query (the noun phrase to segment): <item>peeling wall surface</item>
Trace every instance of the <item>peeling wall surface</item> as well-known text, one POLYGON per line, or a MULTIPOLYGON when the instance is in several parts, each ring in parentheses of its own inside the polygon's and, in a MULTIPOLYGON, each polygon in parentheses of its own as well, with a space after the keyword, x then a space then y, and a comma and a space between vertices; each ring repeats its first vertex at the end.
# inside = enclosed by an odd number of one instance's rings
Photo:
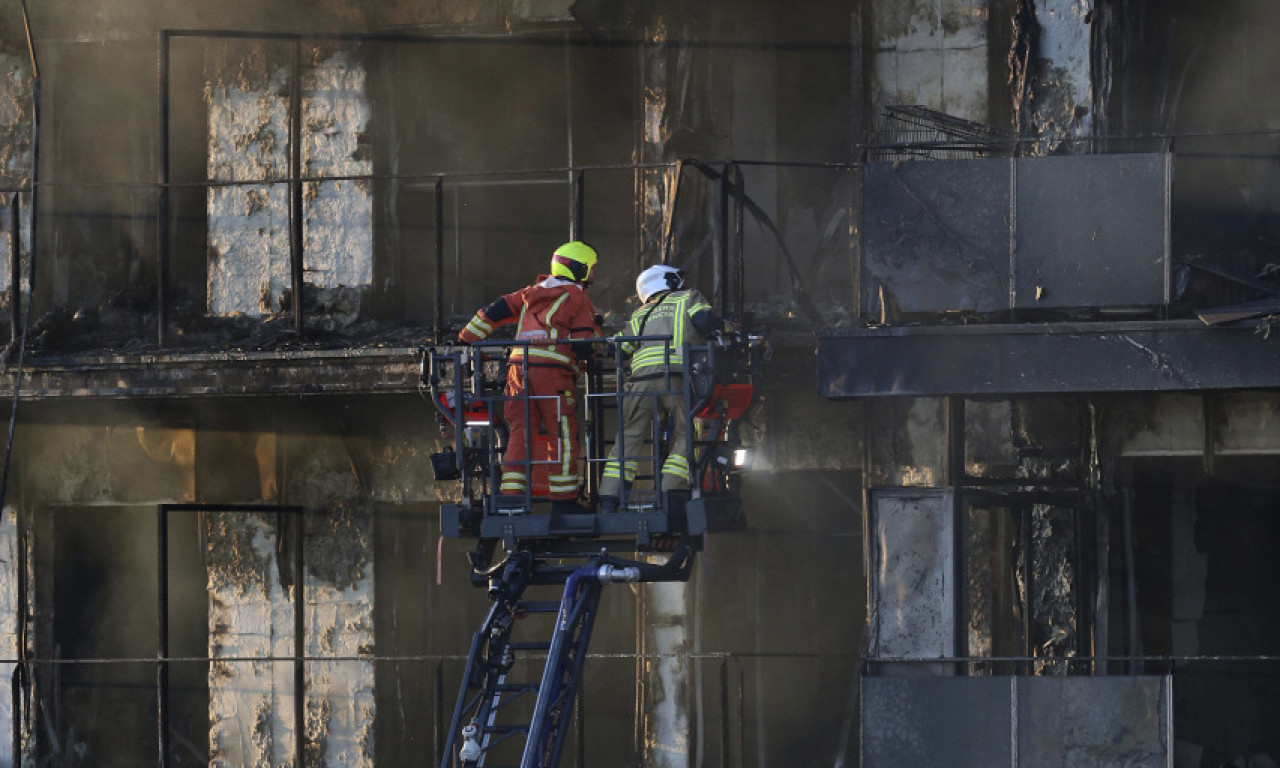
MULTIPOLYGON (((1023 135, 1041 138, 1085 138, 1090 137, 1094 120, 1091 27, 1094 9, 1092 0, 1039 0, 1031 5, 1034 9, 1034 27, 1022 30, 1025 37, 1015 43, 1015 56, 1022 50, 1031 61, 1027 70, 1030 76, 1023 90, 1014 95, 1018 126, 1023 135)), ((1037 146, 1035 153, 1048 153, 1057 145, 1050 143, 1037 146)), ((1082 147, 1070 143, 1068 152, 1082 152, 1082 147)))
MULTIPOLYGON (((263 315, 282 310, 289 283, 289 188, 284 184, 211 187, 208 192, 209 225, 208 310, 213 315, 249 314, 263 315)), ((268 83, 214 83, 209 89, 209 178, 221 181, 245 182, 288 177, 288 129, 287 69, 274 69, 268 83)))
MULTIPOLYGON (((289 186, 279 184, 214 186, 208 193, 209 225, 208 308, 213 315, 266 315, 289 309, 288 297, 291 292, 289 186)), ((257 78, 242 72, 239 80, 229 81, 218 78, 209 86, 209 134, 208 173, 210 180, 243 182, 289 178, 289 71, 269 64, 257 78)), ((373 169, 360 144, 369 118, 364 69, 345 51, 322 57, 304 71, 301 120, 302 172, 303 176, 361 176, 373 169)), ((357 289, 372 283, 372 196, 365 180, 307 182, 303 193, 305 282, 320 289, 357 289)), ((348 325, 359 312, 359 293, 347 293, 337 314, 348 325)))
POLYGON ((32 87, 29 63, 21 56, 0 52, 0 187, 15 187, 29 176, 31 165, 31 151, 32 87))
POLYGON ((307 734, 309 751, 322 758, 324 766, 372 768, 374 764, 376 708, 374 697, 374 670, 372 661, 324 661, 328 657, 357 658, 374 652, 375 571, 372 538, 373 518, 365 490, 361 489, 349 449, 338 439, 313 440, 299 449, 284 478, 285 498, 296 499, 308 507, 325 512, 311 515, 304 535, 306 655, 315 659, 307 664, 307 734))
MULTIPOLYGON (((292 576, 292 566, 278 560, 279 531, 260 518, 217 512, 210 516, 209 548, 210 570, 209 650, 211 658, 262 657, 288 658, 294 656, 294 587, 281 585, 282 568, 292 576)), ((290 661, 262 662, 214 661, 209 676, 210 766, 291 765, 298 746, 294 720, 294 664, 290 661)), ((371 662, 308 661, 306 666, 305 723, 309 764, 328 766, 373 766, 373 671, 371 662)), ((373 572, 369 567, 357 582, 340 587, 320 578, 311 567, 305 587, 306 656, 314 658, 358 656, 372 648, 373 572)))
POLYGON ((984 0, 912 0, 904 3, 880 2, 871 4, 872 64, 871 94, 872 114, 878 114, 880 107, 892 105, 921 105, 955 116, 980 122, 988 121, 988 41, 987 30, 988 2, 984 0))
MULTIPOLYGON (((366 93, 366 71, 351 52, 339 52, 323 57, 304 72, 302 127, 304 176, 360 176, 370 174, 374 168, 364 143, 371 111, 366 93)), ((354 288, 370 285, 373 280, 372 196, 368 181, 355 180, 314 183, 304 187, 304 250, 308 255, 306 281, 321 289, 354 288)), ((358 309, 358 303, 349 310, 348 324, 358 309)))
MULTIPOLYGON (((0 292, 5 292, 4 304, 8 303, 7 292, 12 280, 11 270, 7 268, 11 260, 12 234, 15 222, 11 221, 11 194, 8 190, 28 186, 31 166, 31 102, 32 90, 28 63, 21 57, 0 52, 0 188, 7 191, 0 194, 0 203, 5 204, 5 211, 0 217, 0 263, 7 266, 0 270, 0 292)), ((29 250, 30 208, 20 207, 20 222, 16 224, 21 229, 23 248, 29 250)))
MULTIPOLYGON (((20 560, 19 555, 20 540, 17 524, 17 513, 14 507, 6 506, 0 514, 0 657, 13 660, 19 656, 18 638, 19 616, 18 592, 21 581, 19 577, 20 560)), ((15 663, 0 663, 0 726, 7 735, 14 732, 13 688, 15 663)), ((0 765, 14 765, 14 743, 11 739, 0 739, 0 765)))
MULTIPOLYGON (((373 650, 374 577, 369 529, 373 521, 366 515, 350 516, 360 494, 343 471, 314 450, 302 459, 287 480, 287 489, 317 508, 304 533, 304 605, 306 672, 305 729, 308 760, 323 766, 374 766, 374 717, 373 662, 348 660, 373 650), (344 657, 342 661, 325 661, 325 657, 344 657)), ((293 564, 277 556, 286 543, 276 521, 244 514, 216 513, 210 515, 209 547, 210 577, 209 645, 211 657, 291 657, 295 654, 293 564)), ((214 664, 210 673, 210 754, 214 766, 289 764, 298 747, 294 718, 294 664, 290 661, 251 663, 229 661, 214 664)), ((319 443, 333 449, 332 440, 319 443)))
POLYGON ((217 662, 220 657, 247 657, 286 658, 293 655, 293 606, 279 579, 281 563, 277 561, 275 535, 264 520, 227 513, 209 515, 209 652, 211 659, 209 678, 210 765, 222 768, 236 766, 289 765, 296 751, 297 737, 291 720, 294 692, 293 665, 289 662, 217 662))

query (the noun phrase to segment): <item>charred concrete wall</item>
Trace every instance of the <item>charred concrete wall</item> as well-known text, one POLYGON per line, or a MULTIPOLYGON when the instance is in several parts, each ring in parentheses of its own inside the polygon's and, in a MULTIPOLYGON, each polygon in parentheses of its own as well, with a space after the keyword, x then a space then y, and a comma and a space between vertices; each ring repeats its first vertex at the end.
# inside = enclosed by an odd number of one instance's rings
MULTIPOLYGON (((0 228, 0 259, 6 265, 11 264, 13 239, 12 234, 16 229, 20 234, 19 247, 29 251, 30 215, 29 205, 20 204, 18 221, 12 221, 13 197, 17 189, 29 188, 28 180, 32 163, 32 85, 29 60, 16 52, 8 52, 8 45, 0 44, 0 72, 4 73, 0 80, 0 189, 6 190, 0 197, 6 207, 0 228)), ((0 277, 0 292, 4 293, 3 306, 9 306, 8 290, 12 280, 12 271, 6 267, 0 277)))
MULTIPOLYGON (((1094 4, 1088 0, 1052 0, 1037 2, 1019 0, 1016 6, 1009 59, 1012 89, 1014 122, 1020 136, 1041 139, 1079 139, 1091 137, 1094 119, 1094 99, 1093 34, 1094 4)), ((1084 152, 1087 145, 1072 142, 1062 145, 1052 141, 1034 144, 1033 154, 1084 152)))
MULTIPOLYGON (((20 545, 15 509, 7 506, 0 517, 0 561, 4 566, 0 571, 0 652, 8 659, 16 659, 19 655, 19 586, 22 582, 19 577, 20 545)), ((4 695, 4 701, 0 703, 0 727, 4 727, 7 733, 13 733, 16 716, 13 706, 13 692, 16 665, 12 663, 0 664, 0 695, 4 695)), ((13 740, 9 739, 0 744, 0 761, 9 765, 16 765, 13 740)))
MULTIPOLYGON (((301 83, 291 83, 288 64, 271 61, 269 48, 246 61, 228 61, 230 52, 215 58, 208 91, 209 132, 208 177, 212 181, 249 182, 290 177, 290 89, 300 88, 300 174, 310 177, 369 176, 373 166, 364 142, 369 115, 365 70, 354 52, 309 48, 301 83)), ((209 191, 209 252, 207 304, 210 315, 268 315, 289 309, 291 289, 289 185, 265 185, 213 187, 209 191)), ((305 283, 313 287, 330 323, 349 326, 359 315, 361 294, 373 279, 372 201, 367 180, 310 182, 303 186, 303 248, 307 254, 305 283)))
MULTIPOLYGON (((1274 69, 1273 22, 1261 0, 1214 13, 1186 3, 983 2, 618 4, 587 24, 588 3, 518 2, 276 5, 71 3, 33 8, 37 42, 46 63, 47 167, 53 180, 42 219, 41 305, 97 306, 120 294, 135 315, 155 311, 155 31, 174 28, 493 35, 493 39, 305 47, 304 173, 374 173, 379 179, 307 185, 305 231, 318 326, 343 329, 365 314, 422 322, 433 316, 435 172, 479 175, 446 190, 447 315, 464 315, 545 268, 546 248, 568 237, 569 174, 513 179, 510 172, 588 164, 666 164, 685 157, 826 162, 854 160, 865 75, 870 106, 912 102, 982 121, 1009 114, 1026 137, 1072 139, 1118 122, 1128 130, 1272 127, 1274 104, 1255 95, 1274 69), (1098 40, 1132 53, 1095 68, 1098 40)), ((71 650, 120 654, 143 641, 74 607, 75 589, 94 586, 66 565, 69 555, 102 555, 84 511, 109 508, 138 519, 158 501, 278 501, 307 506, 308 654, 401 653, 394 662, 314 662, 305 728, 318 760, 356 764, 428 754, 437 669, 451 691, 458 670, 423 659, 464 649, 485 605, 461 580, 461 547, 437 544, 428 462, 436 428, 410 406, 309 400, 286 408, 197 403, 124 414, 100 403, 70 415, 41 414, 20 433, 19 515, 59 521, 38 534, 57 545, 39 552, 37 606, 60 608, 36 627, 47 657, 80 628, 105 638, 71 650)), ((758 764, 847 758, 865 608, 859 512, 865 487, 954 485, 945 400, 917 398, 856 405, 817 400, 803 341, 780 353, 749 431, 763 461, 748 483, 751 529, 715 541, 697 577, 662 615, 671 666, 648 673, 630 660, 600 661, 587 696, 606 723, 588 743, 594 764, 623 764, 645 749, 684 760, 758 764), (724 677, 742 680, 731 746, 713 737, 720 658, 679 662, 686 650, 723 655, 724 677), (668 703, 672 715, 653 731, 621 733, 668 703)), ((783 324, 841 324, 854 312, 855 181, 847 169, 746 169, 744 191, 763 214, 744 215, 747 311, 783 324), (799 298, 806 286, 819 308, 810 317, 799 298)), ((1023 518, 1006 504, 972 504, 970 546, 983 553, 970 590, 992 597, 967 616, 971 651, 1011 649, 1020 641, 1055 659, 1087 647, 1064 504, 1030 503, 1023 518), (1031 629, 1018 638, 1013 606, 1027 606, 1031 629)), ((285 51, 184 41, 174 54, 175 180, 278 178, 287 165, 285 51)), ((286 305, 287 211, 280 187, 175 191, 175 281, 190 290, 190 315, 276 314, 286 305)), ((625 314, 636 267, 660 259, 664 232, 673 232, 673 259, 713 296, 714 177, 657 168, 590 175, 583 233, 607 254, 593 296, 618 319, 625 314), (678 180, 682 215, 670 221, 678 180)), ((185 575, 192 601, 178 617, 193 655, 236 648, 274 654, 291 645, 287 539, 263 520, 240 518, 204 535, 223 559, 185 575)), ((964 472, 980 480, 1093 486, 1089 403, 1055 400, 966 403, 964 472)), ((1274 236, 1274 136, 1212 147, 1260 153, 1178 176, 1186 218, 1174 234, 1182 252, 1265 252, 1274 236)), ((182 722, 198 760, 290 755, 289 686, 269 664, 194 679, 199 701, 182 722)), ((1198 401, 1129 399, 1101 412, 1108 428, 1151 408, 1149 425, 1097 447, 1102 476, 1125 486, 1125 462, 1196 456, 1198 401)), ((99 758, 115 729, 126 753, 153 756, 142 729, 69 696, 53 742, 99 758)), ((1252 459, 1272 452, 1272 403, 1232 399, 1215 423, 1240 455, 1234 473, 1254 481, 1268 477, 1252 459)), ((1207 626, 1197 570, 1178 570, 1172 628, 1144 627, 1144 648, 1191 649, 1222 628, 1207 626)), ((1166 542, 1156 511, 1134 538, 1159 563, 1197 562, 1196 507, 1181 484, 1166 542)), ((598 648, 628 654, 651 615, 639 600, 612 598, 598 648)), ((27 121, 21 58, 6 37, 0 130, 27 121)), ((15 127, 0 147, 19 168, 30 141, 15 127)), ((1092 635, 1129 650, 1135 636, 1116 622, 1092 635)), ((1133 575, 1156 594, 1173 567, 1133 575)), ((41 676, 33 695, 54 699, 57 681, 41 676)), ((1257 278, 1270 261, 1249 262, 1257 278)))
POLYGON ((989 4, 984 0, 914 0, 908 3, 873 2, 868 4, 870 11, 870 64, 872 68, 870 96, 873 115, 878 114, 881 107, 893 105, 921 105, 962 118, 983 122, 988 122, 988 24, 989 4))
MULTIPOLYGON (((154 609, 156 528, 145 523, 159 502, 189 500, 218 504, 292 502, 305 510, 300 520, 238 512, 187 513, 171 513, 170 630, 175 654, 215 658, 206 670, 176 664, 171 692, 177 748, 218 765, 292 764, 297 735, 293 718, 295 588, 292 563, 300 556, 304 565, 305 730, 308 765, 373 765, 376 713, 373 661, 358 660, 376 651, 373 510, 376 498, 414 504, 431 494, 426 456, 435 444, 421 440, 415 426, 427 421, 419 407, 392 418, 394 441, 371 440, 366 428, 317 436, 307 426, 318 419, 302 407, 288 415, 266 403, 191 413, 188 409, 77 408, 55 415, 51 424, 36 412, 19 439, 34 439, 44 446, 15 460, 23 526, 36 537, 34 614, 41 617, 32 628, 37 656, 154 654, 154 609), (116 518, 111 535, 94 543, 92 508, 116 518), (109 568, 122 545, 139 566, 125 572, 109 568), (302 553, 293 551, 291 524, 304 524, 302 553)), ((54 730, 25 742, 38 756, 72 748, 93 764, 114 765, 133 756, 148 761, 156 749, 121 678, 76 671, 61 677, 38 665, 36 682, 23 690, 24 709, 47 712, 54 730), (94 706, 104 695, 129 705, 118 711, 94 706), (85 685, 99 692, 87 698, 76 693, 85 685)), ((21 560, 15 556, 4 571, 12 579, 21 560)))
MULTIPOLYGON (((374 765, 373 662, 350 660, 373 652, 374 573, 369 502, 353 477, 352 460, 339 438, 296 443, 285 464, 282 498, 296 499, 313 513, 298 521, 247 514, 210 513, 206 535, 209 576, 209 657, 292 657, 296 651, 294 558, 303 557, 304 654, 313 660, 306 665, 305 731, 308 760, 320 765, 374 765), (290 526, 303 524, 303 553, 291 552, 290 526), (344 657, 345 661, 323 661, 327 657, 344 657)), ((293 663, 269 662, 250 665, 214 661, 209 674, 210 755, 213 766, 289 762, 296 753, 298 736, 294 722, 295 672, 293 663)), ((262 475, 274 476, 277 457, 261 450, 262 438, 255 454, 269 462, 262 475)))
MULTIPOLYGON (((432 483, 428 455, 440 448, 432 411, 416 398, 360 398, 23 405, 13 482, 17 513, 35 541, 31 634, 37 658, 154 655, 155 509, 159 502, 186 501, 214 505, 209 514, 170 514, 171 654, 215 659, 214 663, 173 665, 171 700, 175 750, 202 763, 234 765, 265 759, 288 765, 294 753, 292 529, 278 516, 215 511, 218 504, 279 503, 303 506, 307 753, 316 765, 403 764, 431 755, 438 672, 449 711, 464 653, 487 605, 483 593, 466 583, 465 542, 438 542, 437 503, 449 487, 432 483)), ((588 763, 610 765, 645 758, 718 762, 727 749, 730 762, 853 755, 848 706, 857 665, 849 651, 861 638, 858 502, 859 410, 789 393, 814 390, 808 354, 781 354, 763 405, 747 427, 764 463, 748 480, 750 530, 714 539, 693 580, 657 610, 652 599, 618 586, 602 603, 587 685, 588 763), (723 717, 733 730, 729 743, 722 740, 723 717)), ((69 748, 97 766, 154 759, 154 723, 136 713, 149 712, 155 672, 146 665, 123 677, 72 667, 59 677, 37 663, 34 683, 23 690, 24 711, 38 711, 54 725, 23 740, 35 759, 69 748)))

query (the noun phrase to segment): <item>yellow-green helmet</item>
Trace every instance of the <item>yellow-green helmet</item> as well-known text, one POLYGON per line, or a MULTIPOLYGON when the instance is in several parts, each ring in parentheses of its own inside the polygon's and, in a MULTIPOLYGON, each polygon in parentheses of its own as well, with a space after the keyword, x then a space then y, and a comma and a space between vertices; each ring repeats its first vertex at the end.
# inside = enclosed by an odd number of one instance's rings
POLYGON ((596 252, 593 248, 581 241, 571 241, 561 246, 555 251, 551 260, 551 275, 585 284, 590 282, 598 258, 596 252))

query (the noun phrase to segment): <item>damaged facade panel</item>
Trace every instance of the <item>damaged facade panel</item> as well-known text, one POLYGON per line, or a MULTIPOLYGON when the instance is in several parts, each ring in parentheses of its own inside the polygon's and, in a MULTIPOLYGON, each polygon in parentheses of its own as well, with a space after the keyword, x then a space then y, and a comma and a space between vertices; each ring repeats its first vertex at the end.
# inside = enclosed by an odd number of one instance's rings
POLYGON ((1015 126, 1020 136, 1042 140, 1032 143, 1031 154, 1084 153, 1088 145, 1078 140, 1092 136, 1094 91, 1092 26, 1094 17, 1094 2, 1086 0, 1016 0, 1009 57, 1015 126))
POLYGON ((21 195, 17 190, 30 188, 32 156, 32 82, 29 64, 25 57, 0 52, 0 203, 5 206, 0 215, 0 306, 8 306, 10 299, 8 290, 12 280, 11 260, 15 229, 19 234, 17 241, 23 252, 30 252, 30 220, 29 195, 21 195), (13 204, 13 195, 20 197, 16 209, 13 204), (18 210, 18 220, 14 221, 12 215, 13 210, 18 210))
POLYGON ((0 188, 6 189, 19 187, 29 180, 31 167, 32 101, 32 83, 29 62, 25 56, 0 52, 0 116, 0 188))
MULTIPOLYGON (((302 73, 301 84, 290 83, 290 70, 270 48, 242 61, 238 71, 228 67, 211 79, 208 88, 208 178, 213 181, 234 183, 208 189, 209 244, 207 302, 209 314, 265 316, 288 310, 292 293, 289 184, 291 141, 290 88, 302 88, 299 134, 302 176, 367 176, 373 167, 363 142, 369 117, 365 71, 353 52, 316 49, 302 73)), ((361 291, 372 283, 372 198, 368 181, 358 178, 304 183, 303 188, 303 235, 304 283, 317 289, 324 314, 343 327, 358 318, 361 291)))
POLYGON ((986 158, 905 163, 870 163, 864 169, 863 256, 863 303, 891 322, 895 311, 914 313, 972 312, 1001 320, 997 312, 1087 309, 1095 314, 1104 307, 1154 311, 1169 304, 1171 267, 1169 249, 1172 157, 1164 153, 1099 156, 986 158))
POLYGON ((1022 677, 993 678, 944 677, 917 679, 869 678, 864 681, 863 707, 867 710, 862 767, 887 768, 907 762, 928 763, 942 755, 963 765, 1001 765, 1058 768, 1082 764, 1094 766, 1145 765, 1173 765, 1171 679, 1166 676, 1116 677, 1102 679, 1022 677))
POLYGON ((953 497, 950 491, 934 489, 883 489, 872 492, 869 499, 870 562, 869 657, 909 661, 886 666, 885 673, 891 676, 941 674, 941 667, 926 660, 955 656, 957 618, 954 611, 956 601, 953 497))
POLYGON ((288 187, 279 183, 243 184, 239 182, 265 182, 288 177, 289 118, 287 68, 276 66, 263 73, 269 79, 255 82, 212 81, 209 88, 208 176, 212 180, 238 182, 231 186, 208 188, 209 234, 207 305, 210 314, 223 316, 236 314, 267 315, 281 310, 290 285, 288 187))
POLYGON ((294 658, 297 636, 296 558, 302 557, 302 615, 305 694, 303 748, 308 760, 324 766, 373 766, 374 728, 373 662, 356 660, 374 649, 373 604, 372 519, 366 498, 353 473, 351 459, 339 440, 284 441, 290 456, 280 488, 284 498, 301 500, 305 512, 268 516, 224 512, 210 517, 208 556, 210 560, 210 657, 271 657, 275 661, 246 664, 238 661, 214 662, 209 677, 210 754, 227 765, 288 762, 298 749, 295 715, 297 683, 294 658), (303 551, 294 551, 289 526, 302 525, 303 551))
POLYGON ((220 657, 239 658, 251 657, 286 658, 293 655, 292 604, 280 582, 275 537, 271 526, 264 520, 233 513, 208 514, 209 602, 209 732, 210 764, 219 768, 245 765, 288 764, 296 752, 296 738, 289 716, 293 709, 294 685, 293 666, 291 662, 269 661, 258 662, 220 661, 220 657))
MULTIPOLYGON (((295 656, 293 565, 280 561, 280 526, 257 516, 232 513, 209 514, 209 652, 212 659, 209 678, 210 765, 225 766, 292 763, 298 740, 293 717, 297 692, 294 661, 279 661, 295 656), (257 662, 237 660, 255 656, 277 660, 257 662)), ((348 532, 339 527, 339 539, 313 525, 305 537, 307 553, 316 565, 307 568, 304 587, 306 639, 305 746, 309 764, 329 766, 373 766, 373 662, 322 660, 327 656, 356 657, 372 649, 372 568, 367 562, 357 581, 339 586, 325 577, 325 550, 336 544, 341 552, 348 532)))
POLYGON ((987 89, 988 77, 987 28, 989 4, 986 0, 912 0, 906 3, 880 2, 871 4, 871 114, 879 114, 880 107, 892 105, 920 105, 968 120, 986 122, 988 118, 987 89))
POLYGON ((285 498, 300 502, 310 511, 304 533, 306 655, 311 659, 306 668, 308 746, 328 766, 357 766, 371 768, 374 764, 374 724, 376 720, 373 662, 357 659, 372 654, 375 647, 373 615, 375 581, 371 490, 363 483, 347 441, 337 438, 286 441, 288 456, 283 482, 285 498))
MULTIPOLYGON (((349 326, 358 316, 362 289, 373 283, 372 193, 369 181, 358 179, 309 183, 303 189, 305 226, 304 231, 305 281, 327 296, 336 292, 345 294, 340 301, 320 299, 335 323, 349 326)), ((324 52, 317 50, 312 64, 304 71, 302 102, 302 173, 307 176, 359 177, 371 175, 373 168, 366 137, 370 115, 366 70, 358 57, 358 50, 324 52)))
MULTIPOLYGON (((19 626, 22 602, 19 597, 19 588, 23 581, 19 576, 22 560, 20 556, 21 540, 17 523, 17 509, 6 505, 0 513, 0 655, 7 659, 16 659, 20 657, 19 640, 19 626)), ((15 673, 17 664, 6 662, 0 664, 0 727, 6 735, 14 733, 15 719, 20 716, 14 709, 13 703, 16 699, 14 688, 19 677, 15 673)), ((17 765, 21 759, 14 754, 15 745, 13 739, 0 739, 0 764, 17 765)))

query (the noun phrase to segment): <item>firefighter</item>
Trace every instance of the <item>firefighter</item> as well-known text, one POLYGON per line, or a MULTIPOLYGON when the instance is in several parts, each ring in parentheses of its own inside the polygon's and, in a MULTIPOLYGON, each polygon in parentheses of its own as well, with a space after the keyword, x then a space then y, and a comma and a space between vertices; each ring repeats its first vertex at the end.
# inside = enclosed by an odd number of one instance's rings
POLYGON ((579 426, 576 409, 578 375, 590 352, 590 342, 573 343, 573 339, 598 338, 601 334, 599 318, 587 292, 597 260, 597 252, 584 242, 570 241, 556 249, 551 259, 549 275, 540 275, 534 284, 502 296, 476 313, 457 338, 465 345, 488 337, 496 327, 518 322, 516 340, 532 343, 513 347, 508 357, 504 417, 510 431, 503 462, 500 493, 505 497, 524 497, 529 489, 531 461, 551 461, 548 481, 553 513, 579 511, 576 503, 579 493, 579 426), (550 437, 540 455, 529 456, 530 434, 540 430, 550 437))
POLYGON ((620 406, 620 430, 604 468, 600 491, 600 513, 616 512, 619 506, 619 492, 624 480, 628 489, 636 476, 637 462, 634 457, 645 454, 645 439, 658 440, 652 433, 655 407, 671 421, 669 449, 661 467, 660 488, 665 491, 687 489, 690 484, 689 458, 686 454, 686 415, 681 391, 685 362, 682 358, 684 344, 700 345, 723 329, 723 324, 706 299, 696 289, 684 289, 684 272, 668 265, 656 265, 645 270, 637 277, 636 290, 642 305, 631 316, 624 335, 669 337, 670 341, 625 341, 618 347, 622 358, 629 358, 629 371, 620 406), (620 461, 620 445, 625 450, 626 462, 620 461), (647 394, 666 390, 674 394, 647 394))

